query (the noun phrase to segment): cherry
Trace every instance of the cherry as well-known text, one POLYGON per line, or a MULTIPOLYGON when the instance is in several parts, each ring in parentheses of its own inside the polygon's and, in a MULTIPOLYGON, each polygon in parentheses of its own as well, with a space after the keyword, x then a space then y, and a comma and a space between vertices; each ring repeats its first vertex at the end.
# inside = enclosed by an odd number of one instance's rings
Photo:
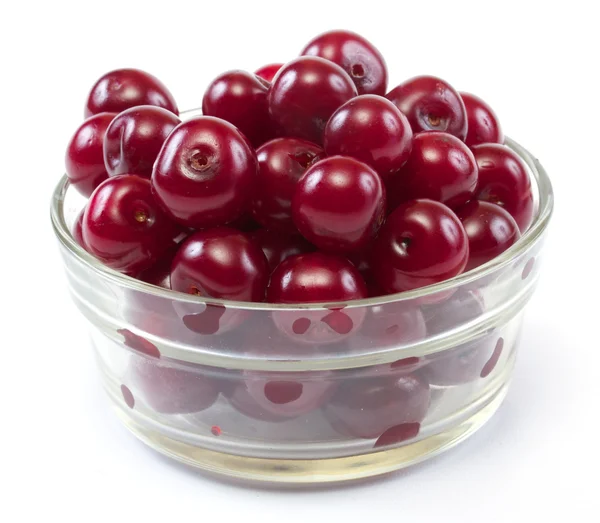
POLYGON ((135 359, 131 368, 134 382, 140 390, 145 401, 156 412, 164 414, 188 414, 202 411, 212 406, 218 397, 219 392, 216 383, 207 370, 199 366, 166 364, 155 358, 140 357, 135 359))
MULTIPOLYGON (((366 285, 356 268, 347 260, 338 256, 316 252, 298 255, 285 260, 273 271, 267 291, 267 301, 273 303, 291 303, 344 302, 367 297, 366 285)), ((320 310, 279 310, 272 313, 273 320, 279 330, 289 338, 297 342, 312 344, 331 344, 349 337, 359 328, 364 318, 365 311, 363 307, 346 309, 342 303, 320 310)))
POLYGON ((244 234, 226 227, 195 232, 182 243, 172 263, 171 276, 171 286, 173 290, 209 297, 245 301, 263 301, 269 273, 266 259, 260 248, 248 239, 244 234))
POLYGON ((491 260, 506 250, 520 238, 520 232, 517 223, 507 211, 499 206, 488 202, 474 200, 457 210, 457 215, 463 224, 469 241, 469 259, 465 270, 470 270, 491 260))
POLYGON ((325 155, 323 149, 317 145, 307 141, 294 138, 279 138, 268 142, 256 150, 259 166, 258 177, 252 205, 252 213, 255 219, 267 228, 283 232, 294 233, 296 229, 291 216, 291 201, 297 182, 310 166, 325 155))
POLYGON ((332 115, 325 128, 324 147, 328 155, 345 155, 353 157, 371 166, 384 180, 393 172, 401 168, 408 158, 411 150, 413 133, 406 117, 388 100, 380 96, 372 95, 362 95, 350 100, 343 105, 332 115))
POLYGON ((83 238, 88 251, 113 269, 129 274, 135 274, 151 266, 171 245, 173 240, 179 233, 179 229, 162 211, 153 197, 149 180, 135 175, 118 175, 106 180, 96 188, 87 205, 82 224, 83 238))
POLYGON ((369 42, 358 34, 348 31, 337 30, 324 33, 313 39, 304 49, 301 54, 321 57, 331 61, 342 67, 352 79, 355 84, 359 94, 377 94, 383 96, 386 92, 388 75, 385 60, 379 51, 369 42))
POLYGON ((518 155, 506 146, 498 144, 483 144, 472 147, 473 153, 478 166, 479 178, 475 196, 479 200, 491 202, 503 207, 510 213, 517 223, 521 232, 525 231, 532 222, 534 209, 531 183, 526 164, 518 155))
POLYGON ((146 105, 133 107, 122 112, 116 116, 107 129, 104 139, 104 162, 109 175, 132 173, 150 178, 152 171, 153 165, 164 142, 173 129, 181 122, 179 118, 171 112, 160 107, 146 105))
POLYGON ((465 142, 468 146, 472 146, 485 143, 504 143, 504 136, 498 119, 492 108, 481 99, 474 95, 469 93, 461 92, 460 94, 466 109, 468 124, 468 130, 465 142))
POLYGON ((72 233, 73 237, 78 244, 83 248, 87 250, 83 239, 83 235, 82 228, 83 218, 85 211, 85 206, 79 213, 76 219, 74 224, 72 233))
POLYGON ((167 289, 171 289, 170 278, 171 266, 179 247, 177 243, 173 242, 170 248, 151 266, 137 275, 137 279, 153 285, 167 289))
POLYGON ((429 384, 417 374, 400 374, 378 377, 355 377, 344 381, 325 408, 326 415, 334 427, 343 433, 353 437, 366 439, 377 438, 394 427, 407 424, 420 424, 426 416, 430 402, 430 393, 429 384))
POLYGON ((246 212, 234 221, 228 223, 228 227, 247 233, 253 232, 261 229, 261 225, 257 222, 254 219, 250 213, 246 212))
POLYGON ((274 64, 269 64, 262 67, 256 70, 254 74, 262 78, 268 82, 272 82, 274 77, 279 70, 284 64, 280 63, 272 63, 274 64))
POLYGON ((304 237, 321 249, 341 253, 356 251, 367 245, 384 222, 386 209, 385 189, 381 180, 375 171, 365 164, 349 157, 335 156, 320 161, 311 167, 297 183, 292 201, 292 214, 294 222, 304 237))
POLYGON ((152 176, 153 191, 170 216, 179 223, 185 226, 195 228, 204 228, 220 225, 234 220, 243 214, 251 199, 257 172, 257 163, 256 156, 246 139, 234 126, 223 120, 206 116, 202 116, 180 124, 167 138, 156 161, 152 176))
POLYGON ((465 106, 458 92, 446 82, 439 78, 431 76, 419 76, 410 79, 396 87, 386 95, 407 117, 414 133, 425 131, 444 131, 457 137, 463 141, 467 135, 467 116, 465 106))
POLYGON ((248 235, 261 248, 266 258, 271 272, 283 261, 289 257, 314 251, 314 247, 300 236, 285 236, 266 229, 260 229, 248 235))
POLYGON ((66 173, 71 184, 75 186, 79 192, 88 198, 97 186, 108 177, 103 155, 103 141, 108 126, 116 115, 115 113, 99 113, 85 120, 79 127, 71 138, 67 147, 65 158, 66 173))
POLYGON ((454 213, 441 203, 425 199, 407 202, 399 206, 388 218, 375 241, 372 260, 376 282, 384 292, 393 293, 414 289, 449 279, 461 273, 465 267, 468 259, 468 239, 462 224, 454 213))
POLYGON ((424 132, 416 135, 413 140, 412 150, 407 162, 402 169, 389 179, 389 199, 393 207, 402 202, 419 198, 425 198, 439 201, 454 209, 466 203, 474 194, 478 179, 478 168, 473 154, 466 145, 457 138, 445 132, 424 132))
POLYGON ((244 71, 236 70, 224 73, 217 77, 208 87, 204 94, 202 105, 202 111, 204 115, 222 118, 235 126, 249 139, 253 146, 257 147, 273 137, 273 132, 267 102, 267 93, 270 83, 255 75, 244 71))
POLYGON ((119 113, 131 107, 142 105, 151 105, 164 108, 177 115, 178 111, 174 98, 162 82, 155 77, 143 71, 135 69, 118 69, 105 74, 95 83, 88 95, 85 110, 85 117, 102 112, 112 112, 119 113))
POLYGON ((357 94, 355 85, 343 69, 334 63, 319 57, 301 56, 283 66, 275 77, 268 93, 269 110, 273 121, 278 125, 285 136, 291 136, 308 140, 321 144, 326 123, 337 108, 357 94))

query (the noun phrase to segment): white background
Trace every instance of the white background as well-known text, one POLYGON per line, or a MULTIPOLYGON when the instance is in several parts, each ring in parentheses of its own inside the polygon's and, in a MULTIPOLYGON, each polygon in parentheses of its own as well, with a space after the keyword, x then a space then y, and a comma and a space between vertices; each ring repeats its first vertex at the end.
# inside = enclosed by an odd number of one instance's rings
POLYGON ((0 400, 2 427, 0 434, 0 522, 28 521, 185 521, 220 522, 235 517, 250 521, 304 521, 500 522, 545 521, 553 516, 570 521, 598 521, 599 414, 600 390, 599 294, 600 129, 599 32, 591 1, 450 1, 276 2, 212 0, 146 2, 94 0, 74 2, 2 2, 0 9, 0 247, 1 276, 0 400), (267 62, 291 60, 316 33, 333 28, 351 28, 373 41, 387 58, 392 86, 415 74, 434 74, 489 101, 499 115, 506 133, 533 151, 549 171, 556 191, 556 204, 539 290, 529 305, 521 351, 510 393, 495 418, 470 440, 440 457, 387 478, 337 489, 318 488, 295 492, 240 487, 210 479, 161 457, 134 439, 112 414, 97 377, 83 319, 71 303, 49 219, 50 194, 63 171, 64 145, 82 118, 86 93, 98 76, 116 67, 137 67, 152 72, 170 87, 182 109, 199 106, 207 82, 229 68, 254 69, 267 62))

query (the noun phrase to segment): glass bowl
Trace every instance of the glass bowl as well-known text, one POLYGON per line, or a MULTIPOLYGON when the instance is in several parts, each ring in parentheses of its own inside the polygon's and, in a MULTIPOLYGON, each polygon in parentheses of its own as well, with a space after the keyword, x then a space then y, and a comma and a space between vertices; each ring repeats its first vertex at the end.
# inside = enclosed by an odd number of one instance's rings
MULTIPOLYGON (((506 144, 519 154, 529 167, 536 203, 535 221, 516 244, 491 262, 448 281, 414 291, 345 303, 328 303, 293 306, 206 299, 151 286, 107 268, 80 247, 70 232, 85 201, 63 176, 53 195, 51 217, 65 266, 70 294, 87 320, 103 384, 120 419, 138 438, 157 450, 180 461, 218 474, 257 481, 295 483, 338 482, 386 473, 432 457, 464 440, 492 416, 505 396, 516 357, 525 306, 534 291, 541 266, 543 244, 553 205, 551 183, 538 161, 509 138, 506 144)), ((200 111, 188 111, 182 118, 197 116, 200 111)))

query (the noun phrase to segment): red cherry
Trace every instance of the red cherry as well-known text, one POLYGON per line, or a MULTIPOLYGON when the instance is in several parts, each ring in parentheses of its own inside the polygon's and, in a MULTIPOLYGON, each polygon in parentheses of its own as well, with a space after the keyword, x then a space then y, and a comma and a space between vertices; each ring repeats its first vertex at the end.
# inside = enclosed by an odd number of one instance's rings
POLYGON ((263 301, 269 273, 266 258, 260 249, 243 234, 230 228, 222 227, 198 232, 188 237, 181 245, 172 264, 171 275, 171 286, 173 290, 204 296, 242 301, 263 301))
POLYGON ((365 439, 378 438, 385 432, 396 426, 411 423, 421 423, 427 414, 430 402, 430 393, 429 384, 417 374, 402 374, 377 377, 358 377, 344 381, 325 408, 325 413, 335 428, 350 436, 365 439))
POLYGON ((483 144, 472 147, 473 153, 478 166, 479 178, 475 196, 479 200, 494 203, 504 208, 510 213, 517 223, 521 232, 525 231, 532 222, 534 209, 531 183, 525 163, 518 155, 506 146, 498 144, 483 144))
POLYGON ((297 183, 292 201, 292 215, 295 224, 304 237, 321 249, 336 252, 349 252, 356 251, 367 245, 375 236, 384 221, 386 208, 385 189, 381 180, 375 171, 365 164, 349 157, 336 156, 322 160, 310 167, 302 178, 297 183))
POLYGON ((88 95, 85 110, 85 117, 102 112, 110 112, 119 113, 131 107, 142 105, 151 105, 164 108, 177 115, 178 111, 174 98, 162 82, 155 77, 143 71, 135 69, 118 69, 105 74, 95 83, 88 95))
POLYGON ((167 289, 171 289, 170 278, 171 266, 179 247, 177 243, 173 242, 170 248, 151 266, 137 275, 137 279, 153 285, 167 289))
POLYGON ((474 200, 457 210, 457 215, 463 224, 469 240, 469 259, 465 270, 470 270, 491 260, 506 250, 520 238, 520 232, 517 223, 507 211, 495 204, 474 200))
POLYGON ((262 67, 256 70, 254 74, 262 78, 268 82, 272 82, 274 77, 279 70, 284 64, 280 63, 272 63, 274 64, 269 64, 262 67))
POLYGON ((375 242, 372 260, 376 282, 384 292, 393 293, 409 290, 440 282, 460 274, 465 268, 468 258, 468 238, 460 221, 450 209, 438 202, 423 199, 410 201, 399 206, 388 218, 375 242))
POLYGON ((218 389, 215 382, 207 371, 199 366, 163 363, 160 359, 140 358, 135 359, 131 368, 134 382, 139 389, 144 400, 156 412, 164 414, 185 414, 203 411, 212 406, 218 396, 218 389))
POLYGON ((324 33, 313 39, 304 49, 301 54, 321 57, 331 61, 342 67, 352 79, 356 86, 359 94, 372 94, 385 95, 388 75, 385 60, 379 51, 369 42, 358 34, 348 31, 337 30, 324 33))
POLYGON ((363 95, 350 100, 343 105, 332 115, 325 129, 324 142, 324 147, 328 155, 345 155, 353 157, 371 166, 384 180, 393 172, 401 168, 408 158, 411 150, 413 133, 406 117, 388 100, 380 96, 372 95, 363 95))
POLYGON ((106 131, 104 139, 104 161, 108 172, 110 176, 121 174, 132 173, 150 178, 152 171, 153 165, 164 142, 173 129, 181 122, 179 118, 171 112, 162 108, 148 105, 134 107, 124 111, 114 118, 106 131))
POLYGON ((85 206, 79 213, 76 219, 74 224, 72 233, 73 237, 78 244, 83 248, 87 250, 83 239, 83 235, 82 228, 83 218, 85 211, 85 206))
POLYGON ((70 140, 66 150, 65 161, 66 173, 71 184, 75 186, 83 196, 89 197, 97 186, 109 176, 104 163, 103 148, 103 142, 106 130, 117 113, 100 113, 89 118, 82 123, 70 140))
POLYGON ((135 175, 118 175, 105 180, 93 193, 87 205, 82 224, 83 238, 88 251, 108 266, 116 270, 129 274, 135 274, 152 265, 171 245, 173 240, 179 233, 179 229, 162 211, 153 197, 149 180, 135 175))
POLYGON ((477 164, 472 153, 466 145, 457 138, 447 133, 441 132, 424 132, 416 135, 413 140, 412 150, 408 159, 403 168, 389 179, 389 198, 393 208, 402 202, 420 198, 424 198, 439 201, 454 209, 466 203, 473 195, 477 186, 478 174, 477 164))
POLYGON ((271 272, 283 261, 289 257, 305 253, 312 252, 316 249, 311 244, 298 235, 294 236, 285 236, 266 229, 260 229, 248 235, 261 248, 266 258, 271 272))
POLYGON ((350 78, 341 67, 327 60, 318 57, 302 56, 288 63, 281 68, 273 80, 268 95, 269 110, 272 118, 286 136, 301 138, 320 144, 322 140, 325 126, 330 117, 336 109, 348 100, 357 95, 356 87, 350 78))
POLYGON ((504 143, 504 136, 498 119, 492 108, 481 99, 470 93, 461 92, 460 94, 466 109, 468 124, 468 130, 465 142, 468 146, 472 146, 485 143, 504 143))
POLYGON ((234 220, 243 214, 251 199, 257 172, 257 163, 256 156, 246 139, 234 126, 223 120, 206 116, 202 116, 180 124, 169 136, 157 158, 152 176, 153 189, 159 201, 174 220, 185 226, 195 228, 205 228, 223 224, 234 220))
MULTIPOLYGON (((356 268, 347 260, 338 256, 316 252, 291 257, 282 262, 272 274, 267 291, 267 301, 273 303, 345 302, 367 297, 366 285, 356 268)), ((346 309, 342 306, 332 306, 324 310, 282 310, 272 312, 273 321, 281 332, 294 341, 311 344, 328 344, 337 342, 349 337, 361 326, 365 313, 365 308, 354 308, 346 309)))
POLYGON ((235 126, 249 139, 253 146, 257 147, 273 137, 273 132, 267 102, 267 94, 269 83, 253 74, 244 71, 236 70, 224 73, 217 77, 208 87, 204 94, 202 105, 202 111, 204 115, 222 118, 235 126))
POLYGON ((408 80, 395 88, 386 95, 407 117, 414 133, 425 131, 444 131, 457 137, 463 141, 467 135, 467 116, 465 106, 458 92, 442 79, 431 76, 419 76, 408 80))
POLYGON ((297 182, 310 166, 325 155, 323 149, 317 145, 307 141, 294 138, 278 138, 266 143, 256 151, 259 165, 258 177, 252 205, 252 213, 255 219, 265 227, 283 232, 294 233, 296 229, 291 216, 291 201, 297 182))

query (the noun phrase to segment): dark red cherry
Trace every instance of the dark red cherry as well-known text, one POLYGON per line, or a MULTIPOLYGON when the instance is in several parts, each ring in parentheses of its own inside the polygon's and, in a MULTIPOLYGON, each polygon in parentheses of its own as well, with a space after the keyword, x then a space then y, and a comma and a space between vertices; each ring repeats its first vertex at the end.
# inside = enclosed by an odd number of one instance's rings
POLYGON ((274 64, 269 64, 262 67, 256 70, 254 74, 262 78, 268 82, 272 82, 274 77, 279 70, 284 64, 280 63, 272 63, 274 64))
POLYGON ((201 116, 181 124, 169 135, 156 161, 152 176, 153 189, 159 201, 171 217, 184 226, 200 229, 224 224, 241 216, 249 205, 256 182, 257 166, 256 156, 245 137, 230 123, 213 117, 201 116))
POLYGON ((513 217, 517 223, 521 232, 526 231, 533 219, 534 206, 531 184, 526 165, 518 155, 506 146, 498 144, 483 144, 472 147, 473 153, 478 166, 479 178, 475 196, 479 200, 497 204, 506 209, 513 217))
POLYGON ((267 100, 267 94, 269 83, 253 74, 239 70, 224 73, 217 77, 208 87, 204 94, 202 105, 202 111, 204 115, 222 118, 235 126, 249 139, 253 146, 257 147, 272 138, 274 134, 269 114, 267 100))
POLYGON ((219 393, 215 380, 211 376, 203 367, 188 365, 163 363, 160 359, 140 357, 134 360, 131 368, 132 374, 132 379, 139 390, 143 399, 152 410, 164 414, 185 414, 198 412, 208 409, 216 400, 219 393))
POLYGON ((481 99, 474 95, 469 93, 461 92, 460 94, 466 109, 468 124, 468 130, 465 142, 468 146, 472 146, 485 143, 504 143, 504 136, 500 124, 496 115, 490 106, 481 99))
POLYGON ((342 67, 352 79, 356 86, 359 94, 377 94, 382 96, 386 93, 388 73, 385 61, 381 53, 371 43, 361 36, 349 31, 337 30, 324 33, 311 40, 300 54, 321 57, 331 61, 342 67))
POLYGON ((106 130, 117 113, 99 113, 85 120, 70 139, 65 156, 66 173, 71 184, 75 186, 83 196, 89 197, 97 186, 108 177, 103 154, 103 142, 106 130))
POLYGON ((267 261, 262 251, 241 232, 225 227, 196 232, 188 237, 181 245, 172 264, 171 275, 171 286, 173 290, 209 297, 243 301, 263 301, 269 273, 267 261))
POLYGON ((417 374, 398 374, 379 377, 356 377, 344 381, 326 406, 325 413, 335 428, 352 437, 369 439, 378 438, 385 432, 395 427, 407 424, 420 424, 426 416, 430 402, 430 393, 429 384, 417 374))
POLYGON ((408 158, 411 150, 413 133, 406 117, 387 99, 377 95, 363 95, 350 100, 343 105, 332 115, 325 129, 324 142, 324 147, 328 155, 344 155, 353 157, 371 166, 384 180, 393 172, 401 168, 408 158))
POLYGON ((304 139, 321 144, 326 123, 337 108, 357 94, 355 85, 343 69, 334 63, 319 57, 303 56, 288 63, 281 68, 273 80, 268 95, 269 108, 272 119, 285 135, 304 139))
POLYGON ((126 110, 116 116, 107 129, 104 139, 104 161, 108 172, 110 176, 121 174, 132 173, 150 178, 154 163, 164 142, 173 129, 181 122, 179 118, 171 112, 162 107, 148 106, 137 106, 126 110))
POLYGON ((273 320, 279 330, 289 338, 299 343, 318 344, 328 344, 340 341, 350 336, 361 326, 366 311, 362 307, 346 309, 343 304, 337 305, 333 302, 346 302, 367 297, 367 287, 360 274, 351 262, 339 256, 316 252, 298 255, 285 260, 273 271, 267 291, 267 301, 273 303, 283 303, 294 304, 298 303, 331 302, 331 306, 322 310, 282 310, 272 312, 273 320))
POLYGON ((491 260, 506 250, 518 240, 520 236, 519 228, 513 217, 504 209, 497 205, 487 202, 473 200, 457 210, 456 214, 463 224, 469 240, 469 259, 465 270, 470 270, 491 260))
POLYGON ((179 233, 179 229, 163 212, 153 197, 149 180, 135 175, 119 175, 107 179, 94 191, 87 205, 82 224, 83 238, 88 251, 112 269, 129 274, 135 274, 149 267, 169 249, 173 240, 179 233))
POLYGON ((250 213, 248 211, 232 222, 228 222, 227 226, 236 230, 247 233, 256 231, 261 229, 261 225, 257 222, 254 219, 250 213))
POLYGON ((135 69, 118 69, 105 74, 95 83, 89 93, 85 108, 85 117, 102 112, 112 112, 119 113, 131 107, 142 105, 151 105, 164 108, 177 115, 178 108, 172 95, 162 82, 155 77, 143 71, 135 69))
POLYGON ((299 235, 289 236, 274 232, 267 229, 260 229, 249 234, 250 237, 262 250, 267 260, 271 272, 283 261, 289 257, 305 253, 312 252, 316 249, 303 238, 299 235))
POLYGON ((297 183, 292 201, 292 214, 294 222, 303 236, 319 248, 327 251, 345 253, 359 250, 366 245, 374 238, 385 219, 386 205, 385 189, 381 179, 375 171, 365 164, 349 157, 335 156, 320 161, 308 169, 304 176, 297 183))
POLYGON ((439 78, 431 76, 419 76, 408 80, 395 88, 386 95, 407 117, 414 133, 425 131, 443 131, 458 137, 461 141, 467 137, 467 116, 465 106, 458 92, 446 82, 439 78))
POLYGON ((171 289, 170 280, 170 275, 172 262, 180 246, 176 243, 174 241, 170 248, 151 266, 137 275, 137 279, 153 285, 167 289, 171 289))
POLYGON ((374 273, 377 284, 384 292, 393 293, 410 290, 444 281, 461 273, 466 266, 469 252, 467 235, 459 219, 449 208, 436 201, 423 199, 410 201, 399 206, 388 218, 375 241, 372 260, 374 273))
POLYGON ((307 141, 295 138, 278 138, 268 142, 256 150, 259 166, 258 177, 252 205, 252 213, 255 219, 267 228, 288 233, 296 233, 296 227, 293 222, 291 214, 291 202, 297 182, 310 166, 318 160, 325 156, 323 149, 317 145, 307 141))
POLYGON ((462 205, 472 198, 476 188, 478 179, 478 173, 477 164, 472 153, 466 145, 457 138, 445 132, 425 132, 415 135, 412 144, 412 150, 407 162, 401 170, 389 178, 388 189, 392 208, 402 202, 420 198, 436 200, 454 209, 462 205))
POLYGON ((77 217, 74 224, 72 233, 73 237, 78 244, 83 248, 87 250, 84 243, 82 229, 83 218, 85 211, 85 206, 80 212, 77 217))

